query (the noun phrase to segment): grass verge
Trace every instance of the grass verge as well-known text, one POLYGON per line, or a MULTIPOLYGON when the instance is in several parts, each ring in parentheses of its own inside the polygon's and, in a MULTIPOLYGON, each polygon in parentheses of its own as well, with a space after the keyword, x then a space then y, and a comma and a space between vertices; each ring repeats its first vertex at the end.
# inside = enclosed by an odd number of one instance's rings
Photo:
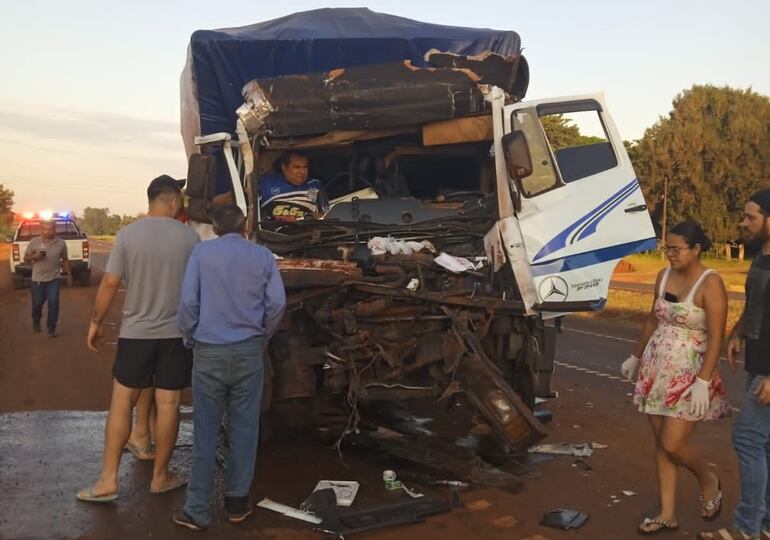
MULTIPOLYGON (((579 316, 595 319, 627 324, 642 325, 651 308, 654 294, 645 292, 639 292, 611 289, 606 306, 602 311, 595 313, 580 313, 579 316)), ((737 300, 728 300, 727 331, 735 325, 743 310, 745 302, 737 300)))
MULTIPOLYGON (((613 273, 612 280, 640 283, 654 283, 659 271, 668 265, 668 261, 660 258, 659 254, 650 254, 644 253, 629 256, 623 259, 634 267, 634 271, 613 273)), ((728 291, 743 292, 747 273, 751 263, 750 260, 739 261, 735 260, 730 261, 705 257, 702 264, 718 271, 728 291)))

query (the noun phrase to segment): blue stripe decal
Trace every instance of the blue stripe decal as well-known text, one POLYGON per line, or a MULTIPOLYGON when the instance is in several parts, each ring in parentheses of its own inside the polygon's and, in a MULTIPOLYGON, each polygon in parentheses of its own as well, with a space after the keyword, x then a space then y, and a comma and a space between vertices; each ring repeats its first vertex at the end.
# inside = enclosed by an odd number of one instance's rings
POLYGON ((581 240, 595 233, 598 225, 609 213, 634 193, 637 189, 630 189, 602 212, 593 222, 579 234, 577 240, 581 240))
POLYGON ((533 275, 537 277, 552 274, 556 274, 590 266, 621 258, 630 254, 655 249, 658 244, 656 238, 649 238, 644 240, 623 244, 613 246, 578 254, 572 255, 552 261, 532 266, 533 275))
POLYGON ((620 192, 616 193, 614 197, 605 202, 604 210, 596 214, 573 233, 572 237, 569 241, 570 245, 581 239, 585 236, 589 236, 596 230, 596 226, 593 227, 591 233, 584 235, 582 233, 593 224, 599 225, 598 224, 607 214, 610 211, 618 204, 635 192, 638 186, 635 182, 626 187, 626 189, 620 192))
POLYGON ((638 185, 638 179, 632 181, 588 213, 569 226, 546 244, 533 258, 533 263, 565 247, 569 236, 580 226, 594 218, 629 190, 633 191, 638 185))

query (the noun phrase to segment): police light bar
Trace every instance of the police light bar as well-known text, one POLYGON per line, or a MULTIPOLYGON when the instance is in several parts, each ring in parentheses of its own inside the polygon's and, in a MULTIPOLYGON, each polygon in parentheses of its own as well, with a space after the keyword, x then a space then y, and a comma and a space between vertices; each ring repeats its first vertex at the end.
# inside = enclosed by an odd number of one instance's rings
POLYGON ((63 211, 53 212, 49 210, 45 210, 37 213, 29 212, 24 212, 22 215, 24 219, 32 219, 36 217, 40 218, 42 220, 47 221, 55 217, 67 218, 74 215, 74 213, 70 211, 65 210, 63 211))

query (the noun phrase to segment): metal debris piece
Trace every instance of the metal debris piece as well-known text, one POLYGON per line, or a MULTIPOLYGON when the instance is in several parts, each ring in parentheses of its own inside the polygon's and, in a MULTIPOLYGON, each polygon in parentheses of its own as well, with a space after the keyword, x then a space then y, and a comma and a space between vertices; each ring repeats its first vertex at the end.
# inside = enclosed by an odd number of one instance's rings
POLYGON ((314 514, 276 502, 268 498, 261 500, 256 506, 269 510, 285 515, 285 516, 300 520, 317 525, 321 524, 322 520, 314 514))
POLYGON ((587 457, 592 455, 593 449, 586 443, 579 444, 561 443, 548 443, 534 446, 529 449, 530 453, 557 455, 568 455, 580 457, 587 457))

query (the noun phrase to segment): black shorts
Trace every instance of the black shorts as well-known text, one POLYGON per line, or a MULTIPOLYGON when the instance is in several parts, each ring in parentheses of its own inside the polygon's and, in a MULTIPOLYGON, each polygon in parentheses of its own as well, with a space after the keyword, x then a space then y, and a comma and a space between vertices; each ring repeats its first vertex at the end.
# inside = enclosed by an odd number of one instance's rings
POLYGON ((113 372, 115 379, 122 385, 132 388, 145 388, 152 387, 168 390, 180 390, 191 386, 192 351, 183 346, 182 338, 154 339, 141 339, 119 338, 113 372))

